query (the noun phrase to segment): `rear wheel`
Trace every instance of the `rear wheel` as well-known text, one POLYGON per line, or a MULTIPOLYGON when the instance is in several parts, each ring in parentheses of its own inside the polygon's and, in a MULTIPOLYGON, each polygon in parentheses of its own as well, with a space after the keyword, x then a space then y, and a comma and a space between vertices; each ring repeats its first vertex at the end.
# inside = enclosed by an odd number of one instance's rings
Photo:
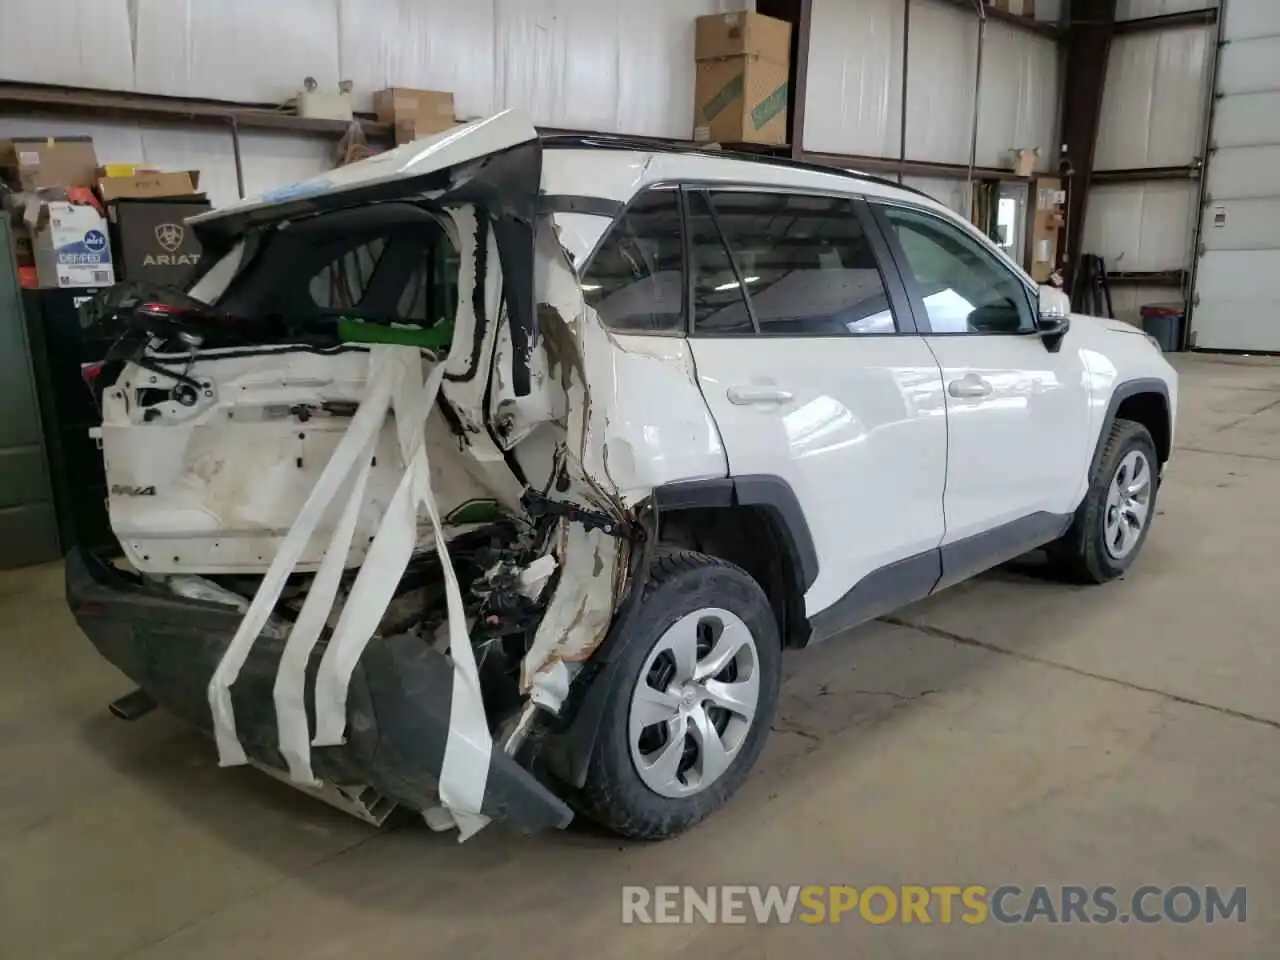
POLYGON ((678 834, 711 813, 734 793, 756 761, 774 715, 780 682, 781 646, 772 607, 760 586, 741 569, 706 555, 686 551, 665 553, 656 562, 642 600, 627 622, 617 625, 624 648, 611 692, 611 706, 601 726, 580 799, 584 814, 625 837, 659 839, 678 834))
POLYGON ((1047 549, 1053 570, 1065 579, 1083 583, 1102 583, 1122 575, 1135 560, 1149 532, 1159 486, 1158 459, 1154 443, 1147 429, 1139 423, 1117 419, 1112 426, 1091 485, 1067 533, 1047 549))

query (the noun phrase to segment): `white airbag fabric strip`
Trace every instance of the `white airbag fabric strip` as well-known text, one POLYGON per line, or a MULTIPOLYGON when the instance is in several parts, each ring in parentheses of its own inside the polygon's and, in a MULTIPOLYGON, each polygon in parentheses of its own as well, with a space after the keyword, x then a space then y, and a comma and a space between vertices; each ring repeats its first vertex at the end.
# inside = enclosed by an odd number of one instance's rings
POLYGON ((322 562, 283 652, 274 690, 280 748, 294 781, 314 784, 305 707, 305 675, 308 659, 331 612, 364 496, 374 444, 390 409, 395 411, 398 438, 406 469, 343 608, 318 670, 315 693, 316 717, 315 745, 341 745, 345 733, 347 693, 353 670, 382 618, 415 548, 419 503, 427 508, 445 580, 449 636, 454 676, 448 733, 439 783, 440 800, 456 822, 464 840, 489 822, 481 813, 492 747, 479 686, 478 670, 468 635, 460 588, 450 561, 431 481, 423 430, 440 388, 445 364, 435 363, 424 385, 421 352, 416 348, 375 344, 370 349, 370 371, 364 399, 281 546, 210 682, 208 693, 222 766, 246 763, 246 756, 237 736, 230 689, 308 542, 353 470, 357 471, 322 562))
POLYGON ((427 508, 445 580, 450 645, 454 674, 448 739, 445 748, 439 785, 441 802, 450 810, 464 840, 489 822, 481 813, 492 746, 480 693, 478 671, 468 636, 460 588, 450 560, 437 505, 430 484, 430 470, 422 426, 433 407, 444 375, 444 364, 435 364, 424 386, 419 361, 398 378, 395 400, 399 441, 407 469, 391 501, 321 661, 316 677, 316 746, 342 744, 347 720, 346 702, 351 675, 407 567, 414 545, 419 504, 427 508))
POLYGON ((327 621, 335 600, 350 550, 371 468, 376 434, 366 442, 360 467, 349 497, 281 656, 273 693, 276 710, 279 748, 288 765, 291 780, 302 784, 317 785, 310 761, 310 735, 305 705, 305 673, 311 654, 327 621))
POLYGON ((284 586, 323 517, 370 441, 382 427, 390 406, 396 369, 393 363, 395 348, 372 348, 370 352, 370 368, 365 397, 359 406, 347 432, 339 443, 273 559, 232 640, 211 677, 207 691, 221 766, 241 765, 248 761, 237 736, 229 687, 235 682, 254 643, 278 602, 284 586))

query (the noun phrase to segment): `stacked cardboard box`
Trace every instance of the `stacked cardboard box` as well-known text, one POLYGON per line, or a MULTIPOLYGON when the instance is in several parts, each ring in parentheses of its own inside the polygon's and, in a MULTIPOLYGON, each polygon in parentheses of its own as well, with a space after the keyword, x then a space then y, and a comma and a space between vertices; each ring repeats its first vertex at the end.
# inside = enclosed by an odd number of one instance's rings
POLYGON ((63 138, 17 138, 0 142, 0 176, 14 192, 7 207, 15 222, 20 276, 34 275, 35 284, 43 288, 99 287, 114 283, 115 275, 104 213, 92 192, 98 163, 91 138, 86 137, 63 138))
POLYGON ((379 91, 373 96, 377 121, 394 125, 396 144, 401 144, 450 129, 457 124, 454 114, 454 98, 451 92, 433 91, 402 87, 393 87, 379 91))
POLYGON ((698 17, 696 25, 695 141, 782 144, 786 142, 791 24, 748 11, 698 17))
POLYGON ((186 228, 185 219, 211 209, 207 198, 199 191, 199 171, 164 172, 153 169, 126 165, 109 165, 97 170, 97 191, 105 204, 119 273, 123 280, 143 280, 177 288, 184 287, 198 267, 201 257, 201 246, 193 231, 186 228))

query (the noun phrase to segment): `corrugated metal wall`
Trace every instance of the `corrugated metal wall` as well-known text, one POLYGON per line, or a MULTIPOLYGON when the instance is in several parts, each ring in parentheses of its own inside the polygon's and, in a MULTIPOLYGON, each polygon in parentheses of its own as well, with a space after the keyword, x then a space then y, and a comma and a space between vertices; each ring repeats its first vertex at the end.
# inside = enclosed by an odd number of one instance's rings
MULTIPOLYGON (((904 0, 813 0, 813 21, 803 143, 810 151, 894 158, 902 157, 903 54, 904 0)), ((932 0, 910 0, 906 103, 907 109, 906 159, 965 164, 969 161, 979 29, 975 15, 966 9, 932 0)), ((988 22, 980 86, 977 165, 1005 166, 1010 149, 1041 147, 1040 169, 1048 169, 1053 159, 1059 85, 1059 55, 1055 42, 995 20, 988 22)), ((1044 20, 1057 14, 1052 4, 1037 4, 1037 15, 1044 20)))
MULTIPOLYGON (((692 129, 693 19, 700 14, 755 6, 748 0, 652 0, 645 4, 579 0, 322 0, 0 0, 0 75, 11 80, 259 103, 284 102, 309 75, 324 85, 353 80, 357 109, 368 109, 373 91, 392 84, 454 90, 459 117, 470 118, 512 106, 524 107, 543 125, 687 138, 692 129)), ((890 157, 901 155, 902 39, 905 0, 815 0, 804 143, 807 149, 890 157)), ((906 157, 959 164, 968 161, 978 29, 971 12, 932 0, 912 0, 906 157)), ((1040 145, 1046 169, 1053 155, 1058 89, 1058 55, 1054 42, 994 21, 988 25, 979 103, 978 165, 1004 165, 1007 150, 1040 145)), ((217 204, 237 195, 228 133, 122 122, 0 117, 0 132, 17 135, 83 133, 94 136, 100 159, 200 168, 205 188, 217 204)), ((250 194, 330 167, 332 143, 288 135, 246 133, 241 136, 246 188, 250 194)), ((1056 19, 1058 2, 1040 0, 1038 16, 1056 19)))
MULTIPOLYGON (((394 84, 454 91, 457 113, 464 120, 515 105, 529 110, 539 124, 660 136, 689 137, 692 127, 693 19, 700 14, 742 8, 741 0, 651 0, 643 5, 593 0, 480 0, 467 4, 439 0, 0 0, 0 75, 10 80, 258 103, 282 102, 294 96, 307 75, 330 87, 342 79, 354 80, 357 110, 370 110, 373 91, 394 84)), ((237 196, 228 134, 125 123, 0 117, 0 132, 14 135, 80 133, 94 136, 100 159, 202 169, 203 184, 216 204, 237 196)), ((247 193, 308 177, 331 166, 332 143, 293 136, 255 133, 241 135, 247 193)))
MULTIPOLYGON (((1215 33, 1213 26, 1190 26, 1115 36, 1109 56, 1094 164, 1096 171, 1183 166, 1196 162, 1203 148, 1203 131, 1215 33)), ((1197 213, 1198 182, 1187 179, 1093 186, 1090 191, 1083 240, 1083 252, 1102 255, 1110 272, 1149 272, 1188 269, 1197 213)), ((1183 296, 1176 288, 1116 284, 1112 290, 1116 316, 1136 323, 1142 304, 1176 302, 1183 296)), ((1118 0, 1117 19, 1136 19, 1215 7, 1217 0, 1118 0)))

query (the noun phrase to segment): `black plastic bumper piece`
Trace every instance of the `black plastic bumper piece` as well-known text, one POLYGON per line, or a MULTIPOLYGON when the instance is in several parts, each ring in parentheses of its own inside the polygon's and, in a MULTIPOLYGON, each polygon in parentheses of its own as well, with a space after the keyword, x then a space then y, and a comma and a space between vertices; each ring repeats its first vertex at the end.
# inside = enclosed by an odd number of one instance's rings
MULTIPOLYGON (((448 737, 454 673, 447 659, 413 635, 374 638, 353 673, 349 692, 347 742, 339 747, 313 747, 313 769, 320 779, 338 785, 365 785, 415 811, 438 805, 438 782, 448 737)), ((131 576, 78 549, 66 558, 66 596, 78 624, 100 653, 160 705, 212 736, 207 684, 240 622, 240 613, 223 605, 178 597, 131 576)), ((281 772, 288 768, 278 750, 273 688, 284 640, 262 636, 256 641, 231 692, 238 736, 248 757, 281 772)), ((496 745, 491 755, 482 808, 483 814, 526 835, 567 825, 573 814, 566 804, 496 745)), ((313 683, 323 649, 322 643, 314 652, 308 668, 307 711, 314 729, 313 683)))

